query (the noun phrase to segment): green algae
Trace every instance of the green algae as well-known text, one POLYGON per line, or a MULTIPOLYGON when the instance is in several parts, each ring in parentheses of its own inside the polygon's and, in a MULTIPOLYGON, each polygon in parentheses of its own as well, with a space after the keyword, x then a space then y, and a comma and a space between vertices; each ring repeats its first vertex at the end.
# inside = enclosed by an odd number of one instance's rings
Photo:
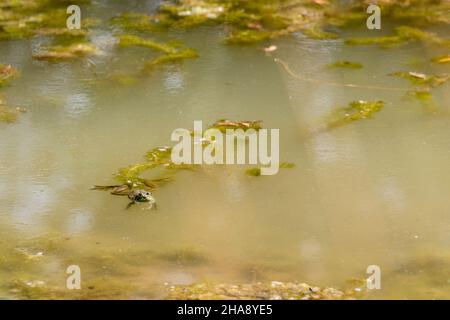
MULTIPOLYGON (((115 179, 121 183, 117 185, 95 185, 91 190, 109 191, 113 195, 119 195, 123 196, 136 189, 142 189, 150 191, 154 191, 168 183, 174 180, 174 175, 181 170, 187 170, 191 171, 196 169, 201 165, 189 164, 175 164, 171 159, 172 147, 166 146, 151 149, 145 154, 144 161, 122 168, 114 175, 115 179)), ((262 121, 233 121, 226 119, 220 119, 208 127, 208 129, 217 129, 223 133, 225 133, 227 129, 231 129, 235 130, 240 129, 244 131, 251 130, 259 131, 262 127, 262 121)), ((256 176, 261 174, 260 168, 255 168, 245 173, 256 176)), ((286 169, 295 167, 294 163, 282 162, 280 168, 286 169)), ((191 130, 191 135, 195 134, 191 130)))
POLYGON ((192 48, 185 48, 181 42, 177 41, 172 41, 165 43, 161 43, 150 39, 146 39, 135 35, 123 34, 119 36, 118 45, 123 48, 128 47, 135 46, 147 48, 156 51, 164 53, 145 62, 144 66, 141 69, 140 74, 144 74, 152 72, 157 66, 163 65, 179 63, 187 59, 194 59, 198 57, 198 54, 196 50, 192 48))
POLYGON ((331 112, 329 116, 330 120, 328 121, 327 128, 331 129, 343 126, 352 122, 365 119, 371 119, 373 115, 381 111, 384 106, 384 101, 369 101, 359 100, 357 101, 350 102, 348 106, 339 108, 331 112))
POLYGON ((442 74, 444 75, 429 75, 424 73, 400 71, 399 72, 392 73, 388 75, 399 77, 408 80, 412 84, 418 86, 426 87, 430 88, 434 88, 443 84, 450 79, 450 75, 442 74))
POLYGON ((189 28, 210 22, 214 22, 222 15, 225 10, 224 6, 220 5, 220 1, 179 1, 178 5, 172 5, 166 4, 161 6, 159 12, 154 18, 156 23, 160 26, 167 28, 189 28))
POLYGON ((41 28, 36 30, 35 29, 35 34, 40 36, 44 36, 51 37, 49 36, 58 37, 65 37, 69 39, 84 38, 88 35, 88 30, 78 29, 56 28, 41 28))
POLYGON ((55 62, 63 60, 70 60, 82 58, 91 56, 100 55, 101 51, 99 50, 93 45, 89 43, 73 43, 67 46, 59 45, 46 47, 43 52, 33 55, 33 59, 38 60, 52 61, 55 62))
POLYGON ((261 169, 259 168, 249 168, 251 169, 247 169, 245 172, 247 175, 255 177, 261 176, 261 169))
POLYGON ((425 111, 429 113, 435 113, 438 111, 438 107, 435 102, 432 95, 431 91, 435 88, 444 84, 450 79, 450 75, 445 74, 437 75, 430 75, 422 73, 416 72, 412 72, 400 71, 388 75, 398 77, 409 81, 413 85, 415 86, 415 89, 407 92, 408 96, 417 99, 422 105, 425 111))
MULTIPOLYGON (((270 1, 260 0, 254 1, 230 0, 181 0, 173 4, 162 4, 158 9, 157 13, 151 16, 131 12, 123 14, 112 19, 112 23, 128 31, 146 31, 158 29, 185 29, 207 24, 215 24, 224 26, 226 33, 225 39, 228 44, 250 44, 286 35, 301 29, 308 33, 309 24, 319 20, 321 9, 311 7, 306 4, 300 6, 296 4, 288 11, 287 6, 295 1, 270 1), (310 14, 304 14, 306 9, 310 14)), ((332 35, 321 31, 311 30, 311 35, 322 37, 332 35)))
POLYGON ((282 169, 291 169, 296 167, 295 163, 287 162, 282 162, 279 164, 279 168, 282 169))
POLYGON ((444 39, 440 37, 433 33, 424 31, 419 29, 407 26, 400 26, 396 27, 393 35, 376 37, 365 37, 349 38, 345 40, 345 43, 349 45, 370 45, 375 44, 385 48, 397 46, 405 44, 411 42, 421 42, 433 44, 438 45, 450 45, 450 40, 444 39))
POLYGON ((111 23, 118 26, 127 31, 147 31, 154 30, 154 25, 152 21, 152 17, 146 14, 130 12, 127 12, 112 18, 111 23))
POLYGON ((138 46, 148 48, 166 53, 168 54, 177 52, 177 51, 176 47, 167 44, 161 43, 148 39, 146 39, 133 35, 124 34, 119 37, 119 46, 124 47, 134 46, 138 46))
POLYGON ((198 57, 198 54, 196 50, 191 48, 187 48, 156 57, 146 62, 142 70, 145 73, 153 71, 157 66, 162 65, 168 64, 179 63, 187 59, 194 59, 198 57))
POLYGON ((232 32, 226 39, 227 42, 231 44, 251 44, 264 41, 272 38, 272 34, 270 32, 264 31, 259 31, 250 29, 248 30, 237 30, 232 32))
MULTIPOLYGON (((261 176, 261 168, 255 167, 254 168, 250 168, 245 171, 245 174, 249 176, 257 177, 261 176)), ((294 163, 286 162, 281 162, 279 165, 279 169, 290 169, 295 168, 295 164, 294 163)))
POLYGON ((362 64, 361 64, 357 62, 353 62, 344 60, 342 61, 337 61, 328 65, 328 67, 334 68, 338 68, 355 69, 360 69, 363 67, 362 64))
POLYGON ((326 40, 337 39, 338 35, 334 33, 324 31, 322 27, 313 26, 313 27, 305 29, 302 29, 302 33, 308 37, 312 39, 319 40, 326 40))
MULTIPOLYGON (((246 170, 245 169, 245 174, 249 176, 256 177, 262 176, 261 175, 261 168, 257 167, 253 167, 255 168, 250 168, 246 170)), ((278 167, 280 168, 278 169, 290 169, 295 168, 295 164, 290 162, 281 162, 278 167)))
POLYGON ((245 131, 251 129, 257 131, 261 129, 262 125, 261 126, 262 121, 261 120, 251 121, 233 121, 226 119, 219 119, 208 128, 212 128, 217 129, 223 133, 225 133, 227 129, 232 129, 234 130, 241 129, 245 131))
POLYGON ((410 91, 408 93, 409 96, 414 98, 418 100, 421 104, 424 109, 427 113, 435 113, 438 111, 438 107, 435 102, 432 94, 429 90, 425 89, 420 89, 416 90, 410 91))
MULTIPOLYGON (((48 36, 62 35, 69 36, 80 36, 81 33, 85 34, 86 30, 68 30, 66 27, 66 21, 67 17, 66 8, 71 3, 64 1, 58 1, 38 0, 34 1, 22 0, 17 0, 13 1, 9 1, 0 8, 0 40, 9 40, 27 38, 31 37, 35 35, 48 36)), ((89 3, 89 1, 83 1, 83 3, 89 3)))
MULTIPOLYGON (((138 12, 126 12, 112 18, 111 23, 125 31, 145 32, 164 29, 184 29, 212 23, 224 27, 226 42, 236 44, 250 44, 280 37, 299 31, 314 39, 337 39, 337 34, 323 31, 328 25, 343 26, 357 22, 360 23, 367 19, 365 4, 351 0, 347 6, 334 1, 323 3, 312 1, 279 0, 275 1, 259 0, 252 1, 236 0, 180 0, 172 4, 162 3, 155 14, 149 15, 138 12)), ((37 34, 54 36, 60 34, 78 36, 86 34, 87 29, 80 32, 64 30, 66 16, 65 7, 68 3, 43 0, 32 2, 25 0, 8 1, 8 5, 0 7, 0 38, 9 39, 29 37, 37 34)), ((420 20, 421 24, 450 23, 448 16, 449 5, 443 1, 412 1, 400 4, 390 1, 382 1, 380 5, 384 15, 387 19, 401 23, 413 24, 420 20)), ((348 40, 349 43, 360 44, 375 43, 388 46, 409 40, 431 41, 437 43, 448 43, 426 32, 419 33, 415 28, 406 29, 401 27, 397 31, 398 35, 378 38, 370 40, 348 40)), ((89 28, 91 24, 83 21, 83 26, 89 28)))
POLYGON ((157 147, 147 152, 145 156, 145 161, 141 162, 119 169, 114 178, 121 183, 120 185, 94 186, 91 190, 97 190, 110 191, 111 194, 116 195, 127 195, 132 191, 136 189, 144 189, 149 191, 153 191, 173 180, 172 175, 179 170, 191 170, 195 168, 195 165, 180 164, 176 164, 171 161, 171 147, 157 147), (144 174, 149 174, 153 173, 154 177, 150 178, 144 176, 144 174))
MULTIPOLYGON (((449 24, 450 20, 448 13, 450 9, 450 2, 443 0, 420 0, 402 1, 380 0, 375 3, 380 7, 384 20, 397 23, 404 23, 415 26, 423 26, 449 24)), ((364 24, 368 16, 366 13, 368 2, 355 0, 349 1, 344 4, 337 2, 325 9, 327 22, 333 25, 343 27, 364 24)))
POLYGON ((381 37, 368 37, 350 38, 345 40, 345 43, 349 45, 370 45, 374 44, 378 45, 382 47, 388 47, 397 46, 402 43, 404 39, 398 36, 383 36, 381 37))
POLYGON ((432 62, 434 63, 441 64, 450 63, 450 55, 449 54, 445 55, 437 56, 431 59, 432 62))

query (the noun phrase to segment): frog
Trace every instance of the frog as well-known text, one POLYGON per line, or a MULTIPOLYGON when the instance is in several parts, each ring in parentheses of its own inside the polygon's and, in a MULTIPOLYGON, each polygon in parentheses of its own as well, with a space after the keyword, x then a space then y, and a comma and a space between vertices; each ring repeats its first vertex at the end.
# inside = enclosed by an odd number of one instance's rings
POLYGON ((138 190, 133 190, 128 193, 128 198, 132 201, 128 204, 127 209, 132 206, 132 205, 137 203, 148 202, 149 204, 149 209, 157 209, 156 201, 151 192, 147 191, 148 190, 136 189, 138 190))

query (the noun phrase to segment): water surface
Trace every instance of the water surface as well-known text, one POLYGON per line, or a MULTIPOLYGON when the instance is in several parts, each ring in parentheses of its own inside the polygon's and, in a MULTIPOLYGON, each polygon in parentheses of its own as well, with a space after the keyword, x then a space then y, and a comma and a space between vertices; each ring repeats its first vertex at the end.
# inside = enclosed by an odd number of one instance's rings
MULTIPOLYGON (((199 51, 200 58, 178 65, 161 68, 135 85, 124 86, 106 79, 115 71, 137 70, 150 54, 143 48, 118 49, 114 47, 113 31, 105 25, 91 34, 92 41, 107 53, 93 59, 94 65, 84 60, 57 64, 33 61, 30 53, 39 43, 39 39, 4 42, 0 44, 0 62, 11 64, 21 70, 21 77, 3 90, 10 104, 24 106, 29 110, 14 124, 0 124, 0 227, 2 247, 0 271, 1 297, 16 297, 6 286, 11 280, 40 281, 64 289, 67 265, 80 265, 85 286, 101 279, 104 291, 131 286, 131 292, 119 289, 118 297, 164 298, 164 284, 185 284, 203 281, 237 283, 272 280, 305 282, 325 286, 345 286, 349 279, 366 277, 366 266, 379 265, 382 271, 382 290, 369 294, 368 298, 449 298, 450 242, 450 125, 448 84, 433 91, 438 110, 432 113, 403 92, 333 86, 326 82, 352 83, 409 89, 407 81, 385 75, 400 70, 415 70, 427 73, 450 72, 449 66, 432 66, 429 59, 446 51, 417 43, 389 50, 372 47, 353 47, 344 45, 341 40, 312 41, 299 34, 268 43, 279 47, 271 57, 262 52, 264 44, 246 47, 223 45, 221 28, 203 27, 173 34, 154 34, 155 38, 163 40, 178 38, 199 51), (208 125, 221 118, 240 120, 263 120, 265 128, 280 128, 280 159, 296 163, 296 168, 281 170, 276 176, 248 177, 241 166, 209 166, 194 172, 181 172, 174 182, 157 191, 158 211, 149 211, 138 205, 125 211, 127 200, 88 189, 95 184, 112 184, 116 169, 138 162, 149 148, 170 144, 170 133, 177 128, 191 128, 195 119, 208 125), (386 107, 373 118, 330 131, 318 132, 324 116, 332 109, 358 99, 386 101, 386 107), (359 61, 365 67, 360 70, 329 69, 324 66, 337 60, 359 61), (308 82, 292 77, 274 59, 282 58, 297 75, 320 82, 308 82), (36 256, 26 263, 12 259, 18 248, 36 256)), ((106 17, 105 10, 125 10, 118 4, 103 3, 89 13, 106 17)), ((152 9, 145 4, 135 5, 137 9, 152 9)), ((367 34, 362 28, 351 33, 367 34)))

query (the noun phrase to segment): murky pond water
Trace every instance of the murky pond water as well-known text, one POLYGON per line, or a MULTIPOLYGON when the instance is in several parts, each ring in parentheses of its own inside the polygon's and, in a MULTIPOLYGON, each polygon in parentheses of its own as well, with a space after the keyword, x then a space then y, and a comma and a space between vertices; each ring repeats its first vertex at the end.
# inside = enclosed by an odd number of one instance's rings
MULTIPOLYGON (((164 298, 165 283, 180 284, 203 282, 244 283, 267 280, 296 281, 341 287, 351 278, 365 278, 368 265, 379 265, 382 271, 382 289, 368 294, 368 298, 450 298, 450 125, 450 91, 447 83, 433 90, 436 110, 430 111, 402 91, 335 86, 335 82, 409 89, 407 81, 385 75, 396 71, 412 69, 427 73, 450 73, 449 65, 434 66, 428 61, 434 56, 447 53, 444 48, 415 43, 388 50, 370 46, 345 46, 341 40, 312 41, 299 34, 269 42, 279 48, 271 55, 264 54, 263 44, 245 47, 223 45, 220 28, 204 26, 184 32, 154 34, 155 38, 163 40, 178 38, 199 51, 200 58, 161 68, 135 85, 124 86, 107 79, 108 74, 137 68, 150 56, 144 48, 116 49, 112 29, 106 26, 91 33, 91 40, 106 53, 87 61, 52 63, 32 60, 30 54, 39 44, 39 38, 0 43, 0 62, 10 64, 21 70, 21 77, 2 91, 12 105, 25 106, 28 111, 14 124, 0 124, 0 297, 15 298, 10 281, 40 281, 64 290, 68 265, 79 265, 82 272, 82 284, 120 298, 164 298), (202 120, 205 125, 222 118, 241 120, 263 120, 264 128, 280 128, 280 160, 296 163, 296 168, 282 170, 275 176, 249 177, 242 166, 206 166, 199 170, 179 172, 174 182, 157 191, 158 210, 149 211, 138 205, 125 211, 127 200, 89 189, 96 184, 111 184, 117 169, 137 162, 153 147, 170 144, 170 135, 175 128, 192 128, 194 120, 202 120), (360 99, 386 101, 385 108, 372 119, 328 131, 317 131, 324 116, 332 109, 360 99), (337 60, 359 61, 365 67, 357 70, 331 69, 325 65, 337 60), (273 57, 283 60, 293 73, 311 81, 304 81, 289 74, 273 57)), ((107 13, 124 11, 122 6, 101 2, 89 14, 107 17, 107 13)), ((155 6, 150 2, 135 3, 135 10, 150 10, 155 6)), ((351 32, 358 35, 369 33, 361 28, 351 32)), ((435 30, 445 36, 449 30, 435 30)))

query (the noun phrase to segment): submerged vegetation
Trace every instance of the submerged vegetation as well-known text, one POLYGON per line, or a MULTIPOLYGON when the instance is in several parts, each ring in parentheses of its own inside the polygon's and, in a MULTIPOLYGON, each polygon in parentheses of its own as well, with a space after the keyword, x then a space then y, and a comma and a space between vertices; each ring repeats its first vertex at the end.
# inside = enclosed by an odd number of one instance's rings
POLYGON ((409 91, 408 95, 415 98, 420 101, 422 105, 427 112, 435 113, 438 109, 438 108, 433 99, 433 96, 431 92, 434 88, 444 84, 450 79, 450 76, 445 74, 439 75, 429 75, 421 73, 415 72, 408 72, 402 71, 389 74, 392 76, 394 76, 408 80, 415 88, 409 91))
POLYGON ((432 62, 439 64, 450 63, 450 55, 442 55, 440 56, 434 57, 432 60, 432 62))
MULTIPOLYGON (((94 190, 110 191, 111 195, 127 195, 134 190, 141 189, 149 191, 154 191, 163 185, 173 180, 173 175, 180 170, 194 170, 200 166, 195 164, 175 164, 171 159, 172 147, 165 146, 155 148, 148 151, 144 158, 144 161, 120 169, 114 177, 122 184, 116 185, 97 185, 92 188, 94 190)), ((207 128, 210 129, 216 129, 223 133, 228 129, 240 129, 244 131, 251 130, 259 131, 262 127, 262 120, 252 121, 233 121, 225 119, 219 119, 207 128)), ((247 175, 256 176, 261 175, 261 168, 252 168, 245 171, 247 175)), ((284 169, 294 168, 295 164, 288 162, 283 162, 279 164, 279 168, 284 169)), ((203 145, 210 142, 202 140, 203 145)))
POLYGON ((214 128, 219 130, 223 133, 225 133, 227 129, 231 129, 235 130, 240 129, 244 130, 252 129, 257 131, 262 128, 261 124, 262 122, 261 120, 253 121, 232 121, 225 119, 220 119, 210 126, 210 128, 214 128))
POLYGON ((134 35, 124 34, 119 37, 119 46, 124 47, 135 46, 139 46, 149 48, 155 50, 160 51, 167 54, 177 52, 177 46, 163 43, 159 43, 153 40, 147 39, 142 38, 134 35))
POLYGON ((351 45, 368 45, 375 44, 387 48, 404 44, 415 41, 429 43, 439 45, 443 45, 450 46, 450 40, 442 38, 433 33, 424 31, 419 29, 407 26, 400 26, 395 29, 394 34, 389 36, 373 37, 368 37, 352 38, 346 39, 345 43, 351 45))
MULTIPOLYGON (((255 177, 261 176, 261 168, 250 168, 245 171, 245 172, 247 175, 255 177)), ((279 164, 279 168, 282 169, 291 169, 295 167, 295 165, 294 163, 286 162, 282 162, 279 164)))
POLYGON ((421 73, 415 72, 406 72, 402 71, 400 72, 393 73, 389 75, 402 78, 408 80, 412 84, 424 88, 430 88, 428 89, 434 88, 443 84, 450 79, 450 75, 429 75, 421 73))
MULTIPOLYGON (((36 35, 47 36, 56 36, 77 37, 86 35, 84 30, 67 30, 66 23, 67 16, 66 9, 72 2, 64 0, 60 1, 52 0, 37 0, 33 1, 27 0, 5 0, 0 5, 0 40, 10 40, 28 38, 36 35)), ((86 4, 91 1, 83 0, 77 4, 86 4)))
POLYGON ((144 66, 143 71, 152 71, 156 66, 165 64, 172 63, 180 62, 186 59, 193 59, 198 57, 196 50, 188 48, 189 49, 185 49, 165 54, 166 55, 159 56, 146 62, 144 66))
MULTIPOLYGON (((194 170, 199 165, 185 164, 176 164, 172 162, 171 157, 172 147, 165 146, 155 148, 147 152, 143 162, 138 163, 119 170, 115 177, 122 184, 107 186, 94 186, 93 190, 111 190, 111 194, 116 195, 128 195, 132 190, 141 189, 152 191, 173 179, 173 174, 180 170, 194 170), (148 178, 143 175, 151 176, 151 173, 155 173, 152 178, 148 178)), ((260 121, 247 121, 237 122, 226 120, 220 120, 209 127, 221 130, 224 128, 236 127, 248 129, 256 127, 260 127, 260 121)))
POLYGON ((54 61, 81 58, 89 56, 99 55, 101 53, 96 47, 91 44, 85 43, 76 43, 66 46, 53 46, 46 48, 43 53, 33 55, 33 59, 40 60, 54 61))
MULTIPOLYGON (((145 31, 190 28, 205 24, 211 24, 222 25, 226 27, 225 39, 227 43, 236 44, 249 44, 276 38, 300 31, 309 38, 316 39, 338 39, 339 34, 327 30, 329 26, 342 28, 357 23, 363 23, 367 19, 366 8, 369 1, 350 1, 345 4, 338 1, 305 1, 299 2, 292 0, 277 1, 259 0, 254 1, 236 0, 180 0, 173 4, 162 4, 155 15, 148 15, 132 12, 124 13, 112 19, 113 24, 117 25, 128 31, 145 31)), ((410 1, 401 4, 397 1, 386 0, 377 2, 382 9, 384 18, 403 25, 406 23, 419 26, 438 24, 449 24, 450 20, 447 13, 450 8, 448 2, 438 0, 410 1)), ((348 44, 372 44, 389 45, 417 40, 443 44, 449 42, 432 34, 413 27, 402 26, 397 28, 395 34, 391 36, 372 38, 349 39, 348 44)))
POLYGON ((180 42, 174 41, 167 43, 160 43, 150 39, 145 39, 138 36, 128 34, 124 34, 119 36, 119 46, 123 48, 128 47, 135 46, 147 48, 162 53, 162 55, 160 55, 147 61, 141 71, 145 72, 149 72, 153 71, 155 67, 161 65, 180 62, 186 59, 193 59, 198 57, 198 54, 196 50, 191 48, 184 48, 180 42))
MULTIPOLYGON (((177 31, 209 24, 224 29, 220 34, 224 43, 232 45, 252 45, 295 33, 317 40, 333 40, 342 37, 342 30, 356 22, 364 22, 367 17, 364 9, 370 1, 347 1, 345 5, 337 1, 331 1, 208 0, 179 0, 169 4, 164 2, 153 15, 131 12, 120 14, 111 19, 108 25, 117 41, 113 54, 122 50, 147 50, 148 55, 136 74, 145 74, 165 65, 171 65, 199 57, 198 51, 182 43, 158 37, 166 31, 177 31)), ((64 0, 4 0, 0 5, 0 42, 37 37, 33 58, 37 60, 56 62, 67 61, 102 55, 102 51, 90 41, 91 24, 84 20, 82 30, 67 30, 65 8, 72 2, 64 0)), ((0 271, 14 273, 13 279, 0 286, 17 297, 31 299, 53 299, 70 298, 93 299, 133 297, 133 285, 89 278, 81 291, 69 291, 30 276, 36 262, 47 258, 51 254, 57 255, 66 249, 59 239, 34 246, 18 246, 6 254, 0 253, 0 271), (18 265, 24 267, 15 273, 18 265)), ((385 18, 395 24, 392 34, 376 37, 353 37, 342 40, 349 45, 376 45, 387 49, 413 43, 421 43, 444 47, 450 45, 450 40, 444 36, 428 31, 427 27, 438 24, 450 25, 450 2, 437 0, 414 0, 406 1, 378 0, 385 18)), ((359 290, 339 290, 332 288, 320 288, 301 283, 272 281, 267 283, 235 284, 200 283, 169 286, 168 299, 351 299, 360 297, 359 290)), ((175 174, 183 170, 197 172, 201 165, 176 164, 171 161, 172 146, 152 148, 139 162, 118 170, 114 177, 118 184, 93 187, 93 189, 108 191, 113 195, 124 196, 135 190, 155 191, 174 180, 175 174)), ((130 253, 120 252, 124 262, 115 263, 113 271, 129 276, 131 264, 139 265, 144 259, 164 265, 202 266, 211 262, 211 258, 197 248, 178 247, 173 250, 149 253, 134 252, 134 261, 130 253)), ((431 90, 448 82, 450 75, 438 73, 434 75, 410 71, 400 71, 390 75, 408 80, 414 88, 403 90, 411 96, 419 100, 429 109, 435 111, 436 107, 431 90)), ((331 112, 325 124, 326 129, 338 128, 360 120, 371 119, 384 108, 385 103, 380 100, 369 101, 359 100, 331 112)), ((208 127, 224 132, 228 129, 257 130, 262 129, 262 121, 235 121, 220 119, 208 127)), ((10 123, 16 121, 23 108, 10 107, 0 96, 0 122, 10 123)), ((7 86, 20 73, 10 65, 0 65, 0 87, 7 86)), ((109 79, 128 85, 136 84, 140 78, 128 73, 108 75, 109 79)), ((407 265, 402 268, 419 272, 431 262, 434 272, 444 262, 424 260, 418 264, 407 265)), ((362 69, 361 63, 344 60, 327 65, 332 68, 362 69)), ((96 267, 117 258, 112 255, 93 256, 87 258, 96 267)), ((393 90, 403 89, 336 83, 329 83, 339 87, 393 90)), ((432 58, 434 69, 450 62, 449 54, 432 58)), ((249 168, 244 173, 253 177, 261 176, 261 168, 249 168)), ((283 162, 278 166, 282 169, 295 168, 295 163, 283 162)), ((270 45, 264 52, 275 52, 278 46, 270 45)), ((86 5, 91 1, 77 1, 86 5)), ((320 80, 313 82, 327 83, 320 80)))
POLYGON ((348 103, 350 104, 346 107, 342 107, 335 110, 330 114, 330 119, 327 125, 329 129, 340 127, 355 121, 372 118, 374 114, 380 111, 384 106, 384 101, 367 101, 359 100, 348 103))

